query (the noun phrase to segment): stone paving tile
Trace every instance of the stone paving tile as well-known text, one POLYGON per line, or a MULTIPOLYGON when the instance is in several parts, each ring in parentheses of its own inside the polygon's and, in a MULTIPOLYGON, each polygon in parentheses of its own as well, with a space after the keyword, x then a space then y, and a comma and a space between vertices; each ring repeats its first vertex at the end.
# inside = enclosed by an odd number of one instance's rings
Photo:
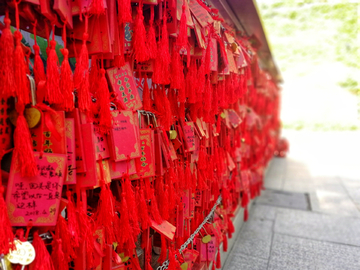
POLYGON ((258 258, 250 256, 237 253, 238 254, 232 254, 232 257, 227 260, 227 262, 222 269, 223 270, 263 270, 267 269, 268 260, 258 258))
POLYGON ((236 254, 240 253, 242 254, 254 256, 258 258, 269 259, 272 235, 273 221, 269 220, 254 218, 256 217, 252 217, 244 224, 239 236, 236 240, 236 242, 231 253, 236 254))
POLYGON ((332 214, 336 215, 347 216, 360 217, 360 212, 351 198, 346 194, 341 193, 332 191, 320 190, 316 190, 311 197, 311 203, 313 212, 318 212, 332 214))
MULTIPOLYGON (((344 186, 350 197, 356 206, 359 212, 360 212, 360 182, 359 180, 341 179, 342 182, 344 186)), ((359 173, 359 177, 360 179, 360 175, 359 173)))
POLYGON ((289 269, 294 270, 298 269, 305 270, 303 269, 330 270, 355 270, 360 269, 360 247, 349 246, 300 238, 279 234, 275 234, 274 237, 270 260, 269 261, 269 270, 287 270, 289 269))
POLYGON ((260 204, 254 203, 251 209, 251 217, 259 219, 262 219, 275 220, 276 214, 276 207, 260 204))
POLYGON ((256 202, 259 204, 272 205, 272 206, 292 208, 294 209, 309 210, 310 208, 308 200, 304 193, 296 193, 284 191, 272 190, 269 189, 262 192, 261 196, 257 198, 256 202))
POLYGON ((274 232, 306 238, 317 240, 320 240, 351 245, 360 246, 360 219, 358 218, 324 214, 298 210, 283 209, 278 208, 274 228, 274 232))

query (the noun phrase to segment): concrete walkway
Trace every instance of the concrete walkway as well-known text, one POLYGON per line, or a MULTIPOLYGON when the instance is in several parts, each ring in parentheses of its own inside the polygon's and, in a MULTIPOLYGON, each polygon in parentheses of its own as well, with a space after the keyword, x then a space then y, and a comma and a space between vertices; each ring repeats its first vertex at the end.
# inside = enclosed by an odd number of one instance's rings
POLYGON ((287 158, 276 158, 272 161, 265 180, 266 189, 254 203, 249 215, 249 220, 242 227, 240 233, 223 269, 228 270, 262 270, 266 269, 277 270, 315 269, 324 270, 360 270, 360 132, 330 132, 284 131, 284 135, 290 142, 290 152, 287 158))

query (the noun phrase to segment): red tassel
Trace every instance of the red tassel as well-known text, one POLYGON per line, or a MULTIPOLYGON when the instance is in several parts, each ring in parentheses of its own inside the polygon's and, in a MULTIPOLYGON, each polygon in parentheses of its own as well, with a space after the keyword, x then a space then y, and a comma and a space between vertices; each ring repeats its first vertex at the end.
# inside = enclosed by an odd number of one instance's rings
MULTIPOLYGON (((40 81, 46 81, 46 76, 45 74, 43 62, 41 58, 39 52, 40 52, 40 48, 35 42, 35 44, 33 47, 35 55, 34 60, 34 64, 33 71, 35 79, 35 80, 37 86, 40 81)), ((35 34, 34 36, 34 40, 36 40, 35 34)))
POLYGON ((183 63, 180 56, 179 52, 176 51, 174 46, 173 48, 171 66, 171 88, 176 89, 178 89, 178 101, 181 102, 185 102, 186 98, 185 93, 184 84, 183 63))
POLYGON ((230 234, 234 233, 235 232, 235 228, 233 223, 230 217, 228 217, 228 230, 230 234))
POLYGON ((124 49, 125 35, 125 27, 123 23, 119 24, 119 49, 120 53, 119 55, 115 55, 114 60, 114 65, 119 68, 125 65, 124 49))
POLYGON ((162 223, 163 221, 163 220, 159 212, 158 206, 156 200, 153 189, 151 189, 151 194, 150 211, 151 215, 154 221, 158 224, 162 223))
POLYGON ((132 187, 131 180, 130 180, 128 175, 126 175, 123 185, 124 185, 123 190, 125 192, 126 196, 127 204, 129 211, 130 216, 129 217, 131 222, 134 241, 137 241, 137 237, 140 232, 139 221, 139 219, 137 213, 137 209, 135 199, 135 195, 132 187))
POLYGON ((87 47, 86 42, 88 39, 87 29, 87 25, 88 17, 85 17, 85 32, 83 35, 83 42, 79 57, 78 57, 75 70, 74 77, 74 85, 77 90, 78 102, 79 109, 83 112, 90 112, 91 108, 91 100, 89 90, 90 86, 89 81, 89 60, 87 47))
MULTIPOLYGON (((56 237, 59 241, 61 239, 60 245, 60 249, 62 249, 64 256, 65 261, 68 262, 76 258, 76 255, 72 244, 71 235, 69 231, 68 226, 65 219, 60 215, 59 215, 56 226, 55 231, 56 237)), ((55 268, 59 263, 53 260, 55 268)), ((52 254, 53 255, 54 254, 54 250, 52 254)))
POLYGON ((167 202, 169 201, 165 199, 165 195, 163 183, 161 175, 160 177, 156 179, 156 191, 157 197, 156 195, 157 200, 157 204, 162 206, 159 210, 161 216, 163 220, 169 219, 168 218, 169 214, 168 211, 168 207, 167 202))
POLYGON ((137 190, 137 194, 138 208, 137 208, 139 220, 141 221, 141 228, 144 232, 150 225, 150 220, 148 212, 148 209, 144 194, 143 189, 141 189, 138 187, 135 189, 137 190))
POLYGON ((133 47, 135 60, 138 62, 143 62, 148 60, 149 59, 148 54, 148 49, 146 45, 146 32, 144 24, 143 8, 142 1, 140 1, 140 3, 137 9, 137 14, 134 26, 133 39, 132 37, 133 43, 133 47))
POLYGON ((220 249, 218 249, 216 260, 216 267, 217 269, 221 268, 221 260, 220 249))
POLYGON ((192 177, 190 166, 189 162, 187 160, 186 165, 184 181, 185 183, 185 188, 186 190, 191 189, 192 177))
POLYGON ((205 75, 208 75, 209 77, 210 71, 210 59, 211 61, 210 56, 211 58, 210 52, 211 48, 210 50, 211 44, 211 36, 209 33, 208 38, 207 47, 206 47, 204 63, 204 69, 205 75))
POLYGON ((228 240, 226 234, 223 234, 223 251, 226 252, 227 252, 228 248, 228 240))
POLYGON ((146 44, 148 51, 148 56, 150 59, 154 59, 156 57, 157 53, 157 48, 155 31, 154 22, 154 5, 152 5, 150 6, 151 12, 150 19, 149 23, 150 25, 149 29, 147 33, 147 37, 146 44))
POLYGON ((176 203, 176 196, 174 188, 173 180, 175 176, 174 177, 174 172, 172 167, 170 167, 168 174, 167 180, 168 178, 167 184, 169 187, 169 212, 171 216, 174 212, 175 207, 176 203))
POLYGON ((217 269, 215 267, 216 262, 214 260, 212 263, 212 270, 213 270, 217 269))
POLYGON ((119 210, 120 212, 119 230, 121 233, 120 237, 119 235, 120 242, 119 240, 119 245, 122 246, 129 242, 133 242, 132 229, 130 225, 129 216, 129 211, 128 206, 126 200, 126 196, 125 192, 122 192, 121 202, 119 210))
POLYGON ((37 231, 34 234, 32 245, 33 245, 36 254, 35 259, 32 264, 33 268, 33 269, 44 270, 54 270, 54 267, 53 262, 49 253, 43 241, 39 235, 37 231))
POLYGON ((242 206, 244 208, 248 205, 249 201, 249 196, 247 191, 245 190, 242 195, 241 207, 242 206))
MULTIPOLYGON (((101 188, 95 220, 98 227, 103 227, 105 231, 105 242, 108 244, 112 244, 115 240, 114 230, 113 228, 115 224, 114 201, 113 195, 108 185, 101 179, 101 188)), ((100 166, 101 171, 103 166, 100 166)))
MULTIPOLYGON (((47 59, 47 81, 46 79, 47 87, 47 93, 45 97, 45 101, 46 100, 51 104, 62 104, 63 99, 63 95, 61 91, 60 90, 60 76, 58 62, 59 62, 58 57, 55 50, 56 45, 56 41, 54 39, 54 32, 53 35, 53 40, 50 41, 50 48, 47 59)), ((53 27, 53 32, 55 31, 55 27, 53 27)))
POLYGON ((217 89, 217 85, 216 85, 211 89, 213 89, 212 100, 212 109, 211 114, 212 122, 215 123, 215 115, 218 114, 218 109, 219 111, 218 104, 218 100, 217 89))
POLYGON ((96 15, 100 15, 105 13, 105 11, 104 0, 92 0, 91 5, 91 13, 96 15))
POLYGON ((209 77, 206 81, 205 87, 204 100, 204 106, 203 111, 204 109, 204 116, 206 116, 204 120, 206 119, 206 122, 210 122, 210 118, 212 106, 212 89, 209 77))
POLYGON ((178 265, 179 267, 179 262, 177 261, 173 252, 173 249, 171 248, 169 248, 169 263, 168 270, 177 270, 178 265))
POLYGON ((66 111, 72 111, 74 108, 74 98, 73 94, 74 86, 72 75, 72 72, 69 64, 68 57, 68 50, 65 48, 60 50, 64 57, 61 67, 60 84, 60 90, 63 94, 64 98, 63 107, 62 109, 66 111))
MULTIPOLYGON (((54 239, 52 243, 53 250, 52 251, 51 257, 56 270, 67 270, 69 269, 66 257, 66 255, 63 251, 63 248, 62 239, 56 238, 58 239, 54 239)), ((41 260, 43 259, 42 257, 41 260)))
POLYGON ((164 220, 168 220, 170 216, 169 207, 169 186, 167 185, 165 185, 164 194, 164 203, 162 207, 163 211, 163 218, 164 220))
POLYGON ((148 86, 147 77, 145 77, 144 80, 143 97, 143 106, 145 111, 151 111, 152 109, 152 101, 150 95, 150 90, 148 86))
POLYGON ((194 90, 194 89, 196 86, 197 74, 196 61, 193 59, 191 59, 191 61, 190 66, 186 75, 186 94, 189 103, 194 104, 196 101, 196 93, 194 90))
POLYGON ((28 125, 24 116, 23 113, 24 108, 21 106, 17 107, 18 113, 16 128, 14 134, 14 146, 15 144, 14 151, 15 159, 18 160, 21 173, 22 177, 32 177, 37 175, 38 171, 37 166, 34 155, 31 142, 31 137, 28 125))
POLYGON ((162 126, 163 125, 165 131, 169 131, 172 124, 172 120, 171 105, 169 100, 164 90, 162 94, 163 96, 162 100, 163 102, 165 111, 164 120, 166 120, 162 122, 162 126))
POLYGON ((244 221, 247 221, 248 219, 248 210, 247 205, 244 210, 244 221))
POLYGON ((127 22, 131 22, 132 21, 131 8, 131 0, 117 0, 118 6, 117 4, 118 10, 118 19, 119 25, 123 24, 127 22))
POLYGON ((93 225, 90 219, 82 205, 82 202, 79 203, 77 213, 78 211, 78 224, 81 224, 80 235, 80 244, 82 244, 85 242, 87 265, 90 268, 92 268, 94 264, 94 249, 93 232, 94 230, 93 225))
POLYGON ((11 96, 15 96, 15 91, 14 68, 14 41, 13 36, 10 29, 10 25, 11 21, 8 17, 8 12, 6 12, 6 16, 4 20, 5 27, 6 28, 2 29, 2 34, 0 38, 0 82, 1 80, 0 87, 0 96, 6 99, 11 96))
POLYGON ((96 55, 92 55, 91 58, 91 65, 90 69, 89 82, 90 86, 89 89, 91 94, 94 95, 95 95, 97 90, 99 86, 100 78, 101 78, 99 68, 98 61, 98 56, 96 55))
POLYGON ((218 90, 219 100, 220 104, 219 104, 221 108, 225 108, 227 107, 225 91, 225 80, 222 80, 219 84, 218 90))
POLYGON ((160 233, 161 237, 161 251, 158 261, 160 263, 162 263, 166 260, 167 256, 167 250, 166 241, 165 237, 161 234, 160 233))
POLYGON ((177 166, 178 180, 179 184, 179 188, 183 190, 185 189, 184 176, 184 170, 183 166, 180 165, 180 161, 177 166))
POLYGON ((188 37, 187 32, 187 22, 185 1, 187 0, 183 0, 182 11, 180 22, 179 34, 177 38, 177 45, 180 48, 187 46, 188 37))
POLYGON ((8 216, 7 207, 6 203, 5 203, 3 194, 4 192, 4 188, 2 185, 1 178, 1 174, 0 176, 0 222, 1 226, 0 235, 0 254, 4 254, 5 255, 9 253, 9 250, 13 248, 13 244, 14 236, 12 230, 11 224, 8 216))
POLYGON ((170 61, 169 44, 169 40, 167 28, 167 21, 166 10, 162 13, 164 13, 163 17, 163 21, 161 35, 161 40, 159 40, 157 55, 154 67, 153 82, 159 84, 167 84, 170 82, 169 77, 169 67, 170 61))
POLYGON ((221 128, 222 118, 220 114, 219 114, 217 118, 216 129, 216 133, 218 133, 219 134, 221 130, 221 128))
POLYGON ((207 157, 206 148, 202 145, 201 144, 199 151, 199 156, 197 166, 198 164, 198 169, 203 170, 205 170, 207 165, 207 157))
POLYGON ((99 123, 100 127, 104 130, 104 133, 108 133, 112 126, 112 116, 110 110, 110 99, 108 86, 107 81, 105 77, 105 71, 104 69, 100 69, 100 81, 97 88, 96 95, 99 107, 99 123))
POLYGON ((14 72, 15 88, 17 99, 17 103, 25 105, 26 104, 30 103, 30 89, 27 76, 26 77, 27 71, 28 69, 26 65, 24 53, 21 44, 22 34, 17 30, 14 34, 16 45, 14 55, 14 72))
POLYGON ((80 239, 79 240, 80 232, 80 228, 78 222, 77 215, 74 204, 72 200, 71 192, 69 191, 66 192, 66 193, 68 201, 67 208, 67 214, 68 226, 70 234, 72 238, 72 243, 74 247, 79 247, 79 243, 80 239))

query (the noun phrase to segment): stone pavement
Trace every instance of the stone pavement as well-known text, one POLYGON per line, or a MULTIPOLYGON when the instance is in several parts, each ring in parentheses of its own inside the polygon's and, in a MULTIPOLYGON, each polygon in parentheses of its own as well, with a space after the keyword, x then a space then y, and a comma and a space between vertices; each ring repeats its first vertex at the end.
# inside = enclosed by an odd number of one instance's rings
POLYGON ((265 189, 260 197, 256 199, 249 213, 249 220, 244 224, 223 268, 225 270, 297 270, 313 269, 326 270, 360 270, 360 132, 351 131, 330 132, 290 131, 284 130, 283 135, 290 141, 290 152, 286 158, 274 158, 270 165, 265 178, 265 189))

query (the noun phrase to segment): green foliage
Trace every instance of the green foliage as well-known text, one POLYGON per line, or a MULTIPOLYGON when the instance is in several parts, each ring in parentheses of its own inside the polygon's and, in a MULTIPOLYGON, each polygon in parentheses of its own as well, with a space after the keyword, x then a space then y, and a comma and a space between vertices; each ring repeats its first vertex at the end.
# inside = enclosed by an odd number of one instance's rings
POLYGON ((262 18, 266 29, 270 36, 270 41, 273 41, 272 46, 275 55, 282 69, 285 70, 293 63, 300 61, 314 61, 321 59, 332 60, 341 62, 348 66, 353 67, 360 68, 360 57, 358 53, 360 46, 357 37, 359 29, 358 16, 358 8, 360 4, 352 1, 344 1, 335 4, 325 0, 277 0, 273 1, 261 0, 259 5, 262 18), (271 37, 278 37, 273 39, 271 37))
POLYGON ((351 78, 347 78, 346 80, 338 83, 342 88, 344 88, 353 94, 356 95, 360 96, 360 87, 359 82, 351 78))

